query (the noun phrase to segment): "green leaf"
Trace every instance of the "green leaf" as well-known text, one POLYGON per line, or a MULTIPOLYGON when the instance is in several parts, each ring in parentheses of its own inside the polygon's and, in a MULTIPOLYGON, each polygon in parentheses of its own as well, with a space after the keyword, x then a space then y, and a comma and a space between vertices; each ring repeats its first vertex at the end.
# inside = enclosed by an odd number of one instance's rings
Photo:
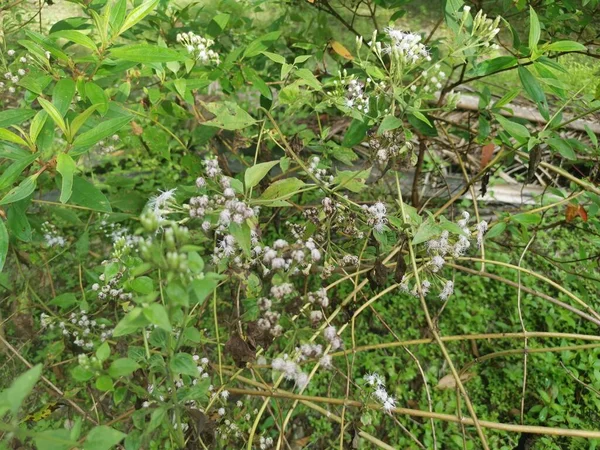
POLYGON ((344 136, 342 143, 343 147, 352 147, 360 143, 364 139, 369 128, 368 124, 367 124, 362 121, 357 119, 353 119, 344 136))
POLYGON ((509 68, 515 66, 517 63, 517 58, 510 56, 502 56, 486 60, 477 65, 475 69, 471 74, 474 76, 483 76, 491 74, 501 70, 509 68))
POLYGON ((297 191, 305 185, 303 181, 294 177, 279 180, 271 184, 263 193, 260 197, 261 200, 275 200, 273 199, 283 200, 288 198, 297 193, 297 191))
POLYGON ((101 122, 99 125, 83 133, 76 138, 73 143, 73 149, 87 149, 107 137, 111 136, 132 120, 132 117, 128 116, 124 116, 101 122))
POLYGON ((262 179, 267 175, 270 170, 280 162, 280 160, 273 161, 262 163, 257 164, 245 170, 244 181, 246 189, 251 188, 259 184, 262 179))
POLYGON ((344 189, 349 190, 352 192, 359 193, 366 187, 365 183, 370 175, 370 169, 364 169, 366 170, 350 171, 337 171, 334 183, 337 184, 336 190, 340 189, 344 189))
POLYGON ((77 304, 77 300, 76 296, 72 293, 67 292, 57 296, 48 303, 48 304, 57 306, 62 309, 68 308, 73 306, 77 304))
POLYGON ((76 164, 71 157, 71 156, 66 153, 59 153, 57 157, 57 161, 56 170, 61 174, 62 178, 60 201, 62 203, 66 203, 69 199, 71 197, 73 184, 73 178, 76 167, 76 164))
POLYGON ((40 110, 34 117, 30 124, 30 128, 29 132, 31 141, 35 143, 45 124, 48 117, 48 114, 44 110, 40 110))
POLYGON ((92 429, 88 435, 83 446, 83 450, 109 450, 115 446, 125 438, 126 434, 107 426, 97 426, 92 429))
POLYGON ((377 134, 381 136, 386 132, 401 127, 403 123, 401 119, 391 115, 387 115, 382 121, 378 129, 377 134))
POLYGON ((540 109, 540 113, 542 109, 547 110, 547 104, 545 95, 543 90, 541 86, 537 80, 533 75, 526 67, 520 66, 518 70, 519 77, 524 88, 527 93, 531 98, 538 106, 540 109))
POLYGON ((174 355, 169 364, 169 366, 174 373, 186 375, 194 377, 198 376, 199 372, 198 371, 196 362, 193 359, 192 355, 185 353, 178 353, 174 355))
POLYGON ((101 114, 105 114, 108 109, 109 105, 109 100, 108 96, 104 90, 99 86, 95 83, 91 82, 87 82, 85 85, 85 95, 92 105, 96 105, 101 114))
POLYGON ((101 363, 109 358, 111 353, 110 347, 108 343, 109 342, 103 342, 98 348, 96 351, 96 357, 101 363))
POLYGON ((36 153, 17 160, 8 167, 4 171, 0 177, 0 191, 12 185, 23 171, 26 168, 33 163, 36 159, 40 157, 40 153, 36 153))
POLYGON ((154 290, 153 281, 150 277, 145 276, 141 276, 133 280, 130 284, 131 289, 141 294, 145 295, 149 294, 154 290))
POLYGON ((31 226, 27 218, 26 211, 30 202, 25 199, 21 201, 13 203, 7 212, 7 226, 13 236, 24 242, 31 242, 32 234, 31 226))
POLYGON ((284 57, 278 54, 269 52, 263 51, 262 54, 266 56, 273 61, 279 64, 284 64, 286 61, 284 57))
POLYGON ((272 43, 278 39, 281 34, 280 30, 264 34, 249 44, 244 53, 242 58, 246 58, 255 56, 261 53, 269 47, 272 43))
POLYGON ((547 46, 547 50, 560 52, 579 51, 585 51, 587 50, 586 46, 578 42, 572 41, 559 41, 551 43, 547 46))
POLYGON ((191 290, 190 288, 192 302, 198 304, 202 304, 209 295, 212 294, 218 285, 219 279, 206 277, 202 279, 196 279, 191 282, 191 290))
POLYGON ((72 79, 68 78, 63 78, 57 82, 54 88, 52 96, 52 100, 54 105, 62 118, 66 114, 69 108, 76 91, 76 87, 75 83, 72 79))
POLYGON ((507 131, 513 138, 518 139, 529 138, 530 134, 527 128, 522 125, 507 119, 501 116, 502 115, 495 114, 496 119, 505 131, 507 131))
POLYGON ((6 141, 10 142, 27 147, 28 147, 28 145, 26 141, 13 132, 3 128, 0 128, 0 141, 6 141))
POLYGON ((87 48, 97 52, 98 49, 94 42, 86 35, 79 31, 75 30, 62 30, 54 32, 49 36, 52 38, 63 38, 87 48))
POLYGON ((48 114, 58 127, 62 130, 65 135, 67 134, 66 129, 66 125, 63 118, 61 114, 53 104, 42 98, 38 97, 38 101, 42 107, 48 114))
POLYGON ((530 4, 530 18, 529 39, 528 44, 529 48, 532 52, 536 52, 538 43, 540 39, 541 34, 541 30, 539 20, 534 8, 530 4))
POLYGON ((164 422, 166 416, 169 408, 165 406, 161 406, 153 411, 151 415, 150 421, 149 421, 145 431, 149 433, 154 430, 164 422))
POLYGON ((305 68, 301 68, 295 71, 295 75, 302 79, 306 84, 314 89, 318 90, 322 90, 322 86, 320 81, 316 77, 313 72, 305 68))
POLYGON ((125 315, 117 325, 114 330, 113 335, 114 337, 118 337, 133 333, 143 326, 147 324, 148 322, 145 317, 142 313, 142 308, 136 307, 125 315))
POLYGON ((412 241, 412 245, 417 245, 421 243, 425 242, 438 235, 441 231, 440 227, 436 223, 429 219, 421 223, 414 236, 412 241))
POLYGON ((163 305, 158 303, 153 303, 143 309, 143 313, 150 323, 162 329, 167 331, 171 331, 172 329, 169 319, 168 313, 163 305))
POLYGON ((216 127, 229 130, 236 130, 245 128, 256 123, 256 120, 251 116, 236 103, 232 102, 224 101, 223 102, 209 103, 204 104, 205 108, 216 116, 211 120, 203 123, 203 125, 216 127))
POLYGON ((8 251, 9 241, 8 233, 5 225, 3 220, 0 218, 0 271, 1 273, 5 264, 8 251))
POLYGON ((500 235, 506 230, 507 224, 504 222, 499 222, 490 228, 485 235, 486 239, 489 239, 494 238, 500 235))
POLYGON ((525 225, 536 225, 540 223, 541 221, 541 216, 538 214, 524 213, 523 213, 515 215, 511 217, 511 219, 518 223, 525 225))
POLYGON ((68 450, 77 446, 77 442, 72 441, 71 439, 69 430, 65 429, 59 429, 55 430, 45 430, 36 434, 34 440, 36 450, 68 450))
POLYGON ((96 211, 108 212, 112 212, 112 210, 109 202, 105 195, 92 184, 86 180, 77 176, 73 176, 73 191, 70 199, 73 204, 86 207, 96 211))
MULTIPOLYGON (((41 376, 42 370, 42 364, 38 364, 22 374, 12 382, 9 388, 6 389, 0 393, 0 410, 9 410, 14 417, 16 415, 26 397, 30 394, 34 386, 41 376)), ((2 229, 3 225, 0 228, 2 229)))
POLYGON ((121 34, 142 20, 155 9, 159 2, 159 0, 152 0, 145 2, 140 5, 132 10, 127 16, 123 25, 118 32, 119 36, 121 34))
POLYGON ((79 130, 85 123, 87 120, 100 105, 98 104, 94 104, 88 108, 76 117, 73 120, 70 125, 71 136, 75 136, 79 130))
POLYGON ((173 49, 146 44, 133 44, 111 49, 110 55, 114 58, 116 58, 139 63, 158 63, 176 61, 184 61, 189 57, 173 49))
POLYGON ((513 99, 517 97, 521 91, 522 90, 518 87, 517 87, 510 90, 502 97, 496 102, 494 103, 493 108, 498 109, 510 103, 513 99))
POLYGON ((108 370, 111 377, 115 378, 131 375, 135 371, 140 368, 139 364, 131 359, 127 358, 121 358, 112 362, 108 370))
POLYGON ((251 255, 251 231, 249 226, 245 223, 239 224, 233 223, 229 226, 229 230, 235 239, 237 243, 247 256, 250 257, 251 255))
POLYGON ((32 117, 36 114, 36 110, 26 109, 7 109, 0 112, 0 127, 7 127, 16 124, 20 124, 24 122, 32 117))
POLYGON ((32 194, 36 188, 38 175, 35 174, 30 176, 24 180, 17 186, 10 190, 0 201, 0 205, 8 204, 16 202, 25 198, 32 194))

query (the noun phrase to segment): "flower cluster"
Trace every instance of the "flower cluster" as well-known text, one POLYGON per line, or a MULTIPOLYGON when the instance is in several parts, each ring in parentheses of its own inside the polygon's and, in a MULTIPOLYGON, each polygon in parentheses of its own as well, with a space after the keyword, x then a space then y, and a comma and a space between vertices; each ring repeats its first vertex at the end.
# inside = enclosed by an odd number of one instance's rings
POLYGON ((119 223, 109 222, 108 215, 105 215, 100 222, 99 228, 106 238, 107 237, 113 244, 113 245, 120 241, 127 247, 133 249, 137 246, 141 238, 140 236, 133 235, 128 228, 119 223))
POLYGON ((55 225, 50 223, 47 221, 42 224, 41 229, 43 234, 44 242, 47 247, 64 247, 67 242, 65 238, 59 234, 57 229, 55 225))
POLYGON ((178 33, 176 37, 178 43, 184 45, 189 54, 191 54, 193 58, 203 64, 219 64, 220 61, 218 53, 209 48, 215 43, 212 39, 208 39, 191 32, 185 32, 183 33, 178 33))
POLYGON ((272 369, 283 373, 285 379, 293 381, 300 390, 304 389, 308 385, 309 379, 309 375, 303 372, 297 362, 293 360, 285 353, 283 357, 274 359, 271 365, 272 369))
POLYGON ((389 54, 393 60, 397 61, 403 66, 408 67, 416 65, 424 61, 430 61, 431 57, 427 48, 421 41, 422 39, 420 35, 402 31, 392 27, 387 27, 385 30, 391 41, 383 50, 383 54, 389 54))
MULTIPOLYGON (((427 93, 432 92, 437 92, 441 90, 443 86, 443 83, 446 78, 446 74, 441 69, 441 65, 437 63, 427 70, 424 70, 421 74, 421 83, 423 91, 427 93)), ((417 90, 417 84, 412 84, 409 88, 413 91, 417 90)))
POLYGON ((362 209, 367 213, 367 224, 373 227, 374 230, 380 233, 383 232, 385 226, 388 220, 386 216, 387 212, 386 206, 381 202, 377 202, 370 206, 366 205, 362 205, 362 209))
POLYGON ((274 441, 273 440, 271 437, 266 437, 261 436, 259 440, 259 444, 260 450, 265 450, 273 446, 274 441))
POLYGON ((265 246, 264 248, 258 245, 253 248, 253 253, 257 256, 262 254, 263 272, 265 276, 273 270, 289 271, 293 274, 298 273, 299 267, 307 265, 311 262, 317 262, 321 260, 322 256, 320 249, 312 238, 309 238, 305 241, 298 239, 295 244, 290 244, 286 241, 282 239, 276 240, 272 246, 265 246))
POLYGON ((168 190, 164 191, 160 191, 159 195, 151 197, 147 205, 149 211, 153 214, 159 225, 165 222, 168 215, 176 211, 174 209, 175 203, 174 199, 176 188, 168 190))
POLYGON ((389 413, 396 407, 396 402, 395 398, 389 395, 385 387, 385 380, 381 376, 376 373, 366 375, 364 379, 368 386, 372 387, 373 389, 372 395, 382 404, 382 408, 384 412, 389 413))
POLYGON ((331 349, 335 351, 343 346, 343 342, 341 338, 337 333, 335 326, 330 325, 323 330, 323 335, 326 341, 331 345, 331 349))

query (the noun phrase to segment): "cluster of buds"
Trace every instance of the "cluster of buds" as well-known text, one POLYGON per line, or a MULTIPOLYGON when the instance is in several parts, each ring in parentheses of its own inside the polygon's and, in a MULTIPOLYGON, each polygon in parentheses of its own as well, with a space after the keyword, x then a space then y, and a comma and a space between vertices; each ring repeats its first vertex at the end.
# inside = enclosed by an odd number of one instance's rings
POLYGON ((405 141, 404 133, 400 130, 387 130, 380 136, 372 136, 368 143, 373 155, 373 158, 381 164, 385 164, 391 160, 397 161, 399 158, 401 163, 410 158, 410 164, 416 164, 416 155, 412 150, 414 145, 409 141, 405 141))
POLYGON ((306 266, 312 262, 315 263, 321 260, 322 256, 321 251, 315 242, 312 238, 309 238, 305 241, 298 239, 295 244, 290 244, 283 239, 279 239, 274 242, 272 247, 268 246, 263 247, 256 245, 253 249, 253 253, 257 256, 261 255, 264 267, 263 271, 265 275, 269 274, 272 270, 288 271, 294 274, 298 272, 300 267, 306 266))
POLYGON ((191 32, 185 32, 183 33, 178 33, 176 37, 178 43, 181 43, 192 57, 203 64, 211 64, 209 63, 219 64, 220 61, 218 53, 210 48, 214 43, 213 39, 208 39, 191 32))
POLYGON ((99 283, 94 283, 92 286, 92 290, 98 292, 98 299, 102 301, 110 300, 121 301, 128 301, 133 298, 133 294, 124 292, 124 289, 119 287, 119 284, 123 276, 123 272, 117 272, 110 280, 106 280, 105 274, 99 275, 99 280, 104 283, 101 287, 99 283))
MULTIPOLYGON (((421 74, 421 82, 422 90, 427 93, 431 93, 440 91, 442 89, 444 81, 446 78, 446 73, 441 70, 441 66, 438 62, 431 67, 427 70, 424 70, 421 74)), ((417 90, 417 85, 413 83, 410 88, 413 92, 417 90)))
POLYGON ((328 173, 327 169, 321 168, 318 167, 320 163, 320 158, 314 155, 310 160, 308 168, 308 172, 309 172, 317 179, 325 183, 333 183, 334 179, 332 175, 328 173))
MULTIPOLYGON (((473 48, 486 49, 488 48, 497 49, 497 45, 490 43, 500 31, 499 25, 501 19, 500 15, 493 20, 488 18, 486 14, 484 14, 482 10, 479 10, 473 19, 468 35, 466 35, 466 39, 463 43, 465 49, 473 48)), ((460 29, 467 28, 468 23, 471 16, 469 6, 464 6, 461 15, 460 29)))
POLYGON ((392 62, 405 68, 417 65, 424 61, 431 61, 431 57, 427 48, 421 41, 422 39, 421 35, 402 31, 392 27, 387 27, 385 30, 391 42, 384 47, 383 54, 389 54, 392 62))
POLYGON ((96 152, 101 155, 108 155, 114 152, 116 149, 115 145, 120 141, 119 135, 115 134, 110 137, 109 141, 102 140, 97 143, 95 147, 96 152))
POLYGON ((262 317, 258 319, 257 324, 261 331, 270 333, 274 337, 280 336, 283 332, 283 327, 278 324, 281 314, 272 310, 273 303, 270 299, 263 297, 258 300, 258 304, 259 308, 262 312, 262 317))

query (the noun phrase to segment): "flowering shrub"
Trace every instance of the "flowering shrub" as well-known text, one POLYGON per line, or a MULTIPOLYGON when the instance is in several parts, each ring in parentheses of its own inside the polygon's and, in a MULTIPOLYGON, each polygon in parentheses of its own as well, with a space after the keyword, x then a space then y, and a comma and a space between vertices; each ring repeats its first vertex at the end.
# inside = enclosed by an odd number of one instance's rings
MULTIPOLYGON (((595 25, 587 21, 576 34, 569 15, 560 29, 552 7, 526 8, 519 1, 504 10, 477 11, 457 0, 435 8, 437 24, 425 33, 399 24, 405 2, 376 1, 335 7, 326 0, 284 5, 258 2, 135 2, 102 0, 79 3, 78 15, 35 29, 14 9, 3 37, 0 130, 0 287, 4 299, 0 339, 6 358, 6 385, 1 397, 3 445, 43 449, 300 448, 313 442, 316 448, 525 448, 536 434, 544 448, 561 448, 550 436, 579 438, 575 445, 597 445, 599 307, 593 293, 598 291, 597 254, 589 253, 598 242, 600 193, 597 183, 600 130, 589 120, 600 107, 595 78, 576 88, 564 79, 566 55, 598 57, 597 42, 585 40, 595 25), (491 204, 503 179, 524 189, 535 180, 543 188, 509 208, 491 204), (455 117, 467 108, 466 94, 474 87, 479 97, 467 120, 455 117), (514 101, 533 102, 536 112, 518 118, 514 101), (484 82, 515 74, 497 93, 484 82), (59 399, 67 413, 50 412, 50 399, 59 399), (577 229, 582 239, 559 235, 577 229), (567 134, 576 123, 577 138, 567 134)), ((581 4, 572 14, 597 14, 597 0, 581 4)))

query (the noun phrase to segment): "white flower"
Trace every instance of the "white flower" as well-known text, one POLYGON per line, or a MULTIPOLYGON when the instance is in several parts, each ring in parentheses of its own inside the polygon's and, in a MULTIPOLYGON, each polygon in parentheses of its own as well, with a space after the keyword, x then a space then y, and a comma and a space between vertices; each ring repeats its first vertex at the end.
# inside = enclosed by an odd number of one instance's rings
POLYGON ((13 49, 11 49, 7 51, 8 56, 12 57, 13 56, 15 55, 15 50, 13 49))
POLYGON ((224 416, 225 414, 225 408, 220 408, 218 409, 218 413, 220 416, 224 416))
POLYGON ((230 395, 229 391, 225 390, 222 390, 220 394, 223 399, 226 400, 229 396, 230 395))
POLYGON ((439 295, 440 300, 447 300, 453 293, 454 289, 454 285, 453 281, 449 280, 445 284, 443 289, 439 295))
POLYGON ((481 247, 483 243, 483 237, 488 228, 488 223, 484 220, 477 225, 477 242, 479 247, 481 247))

